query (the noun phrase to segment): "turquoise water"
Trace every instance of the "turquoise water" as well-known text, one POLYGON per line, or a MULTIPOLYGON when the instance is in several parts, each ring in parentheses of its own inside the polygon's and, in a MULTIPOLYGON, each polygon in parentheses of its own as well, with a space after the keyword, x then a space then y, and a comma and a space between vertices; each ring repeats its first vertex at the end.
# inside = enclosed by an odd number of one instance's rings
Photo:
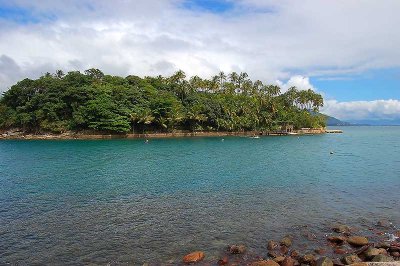
POLYGON ((266 242, 270 239, 278 239, 287 234, 294 234, 300 249, 313 248, 321 243, 301 239, 301 235, 310 234, 323 237, 333 222, 340 221, 356 227, 362 232, 382 218, 390 219, 396 226, 400 226, 400 127, 343 127, 344 134, 331 134, 311 136, 264 137, 256 139, 242 137, 206 138, 155 139, 146 144, 142 140, 56 141, 0 141, 0 263, 51 264, 85 264, 128 263, 140 265, 146 262, 180 261, 182 256, 194 250, 204 250, 209 258, 218 257, 228 244, 243 243, 254 253, 265 255, 266 242))

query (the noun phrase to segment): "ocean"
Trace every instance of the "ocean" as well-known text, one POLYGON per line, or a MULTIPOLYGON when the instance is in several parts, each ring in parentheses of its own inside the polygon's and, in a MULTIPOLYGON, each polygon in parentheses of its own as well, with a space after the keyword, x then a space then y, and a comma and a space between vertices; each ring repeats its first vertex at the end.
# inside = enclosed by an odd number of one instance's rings
POLYGON ((278 240, 286 235, 291 235, 298 250, 305 252, 324 245, 333 223, 340 222, 355 228, 358 234, 366 235, 370 238, 390 238, 389 232, 375 232, 377 220, 386 219, 392 222, 392 231, 400 228, 400 127, 366 127, 342 127, 344 134, 329 134, 309 136, 268 136, 255 139, 244 137, 226 137, 151 139, 146 143, 142 140, 42 140, 0 140, 0 264, 17 264, 80 265, 86 264, 141 265, 148 263, 158 265, 164 263, 179 264, 185 254, 197 250, 205 251, 206 261, 213 262, 223 255, 229 244, 245 244, 249 254, 265 257, 267 240, 278 240))

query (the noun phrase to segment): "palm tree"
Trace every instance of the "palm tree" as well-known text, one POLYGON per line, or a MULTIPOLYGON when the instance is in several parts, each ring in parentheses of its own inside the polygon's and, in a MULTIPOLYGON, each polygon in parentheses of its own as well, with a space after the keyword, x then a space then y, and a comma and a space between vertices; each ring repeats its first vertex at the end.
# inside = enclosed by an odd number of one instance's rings
POLYGON ((221 92, 224 88, 224 85, 227 77, 223 71, 220 71, 218 77, 219 75, 219 80, 220 90, 221 92))
POLYGON ((130 119, 132 123, 132 132, 133 134, 135 129, 134 125, 137 124, 149 125, 152 124, 155 119, 155 118, 152 114, 151 110, 147 108, 141 108, 136 110, 130 114, 130 119))

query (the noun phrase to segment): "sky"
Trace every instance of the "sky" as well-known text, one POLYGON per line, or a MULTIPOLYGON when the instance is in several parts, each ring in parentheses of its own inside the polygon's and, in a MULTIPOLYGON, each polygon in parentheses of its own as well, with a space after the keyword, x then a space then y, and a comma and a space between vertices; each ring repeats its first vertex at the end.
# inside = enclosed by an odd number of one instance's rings
POLYGON ((0 91, 5 91, 19 80, 27 77, 36 78, 47 72, 54 73, 58 68, 67 71, 97 68, 108 74, 125 76, 130 74, 143 75, 169 75, 180 69, 190 75, 198 75, 207 79, 220 71, 229 72, 247 72, 252 80, 261 79, 264 83, 279 84, 284 91, 292 85, 304 90, 310 88, 322 94, 326 100, 322 112, 346 121, 385 121, 389 123, 400 123, 400 31, 398 27, 400 23, 400 0, 331 1, 309 0, 202 0, 73 0, 65 1, 43 0, 0 0, 0 91))

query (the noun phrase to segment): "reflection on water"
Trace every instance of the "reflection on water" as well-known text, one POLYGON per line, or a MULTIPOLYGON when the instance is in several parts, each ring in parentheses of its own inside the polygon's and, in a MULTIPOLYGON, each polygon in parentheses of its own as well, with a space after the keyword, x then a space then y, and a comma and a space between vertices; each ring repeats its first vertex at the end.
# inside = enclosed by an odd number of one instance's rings
POLYGON ((398 209, 400 198, 394 188, 400 186, 400 167, 396 146, 400 141, 400 127, 347 127, 344 134, 296 137, 265 137, 260 139, 238 138, 201 138, 152 140, 146 145, 140 140, 80 141, 0 141, 0 263, 9 262, 64 264, 108 263, 112 261, 133 263, 179 261, 184 254, 197 249, 205 251, 208 257, 218 256, 229 243, 245 243, 252 252, 264 254, 268 239, 278 239, 287 234, 293 234, 305 249, 318 246, 318 242, 301 239, 302 235, 312 234, 322 239, 331 224, 338 220, 365 230, 381 218, 388 218, 399 225, 400 215, 398 209))

